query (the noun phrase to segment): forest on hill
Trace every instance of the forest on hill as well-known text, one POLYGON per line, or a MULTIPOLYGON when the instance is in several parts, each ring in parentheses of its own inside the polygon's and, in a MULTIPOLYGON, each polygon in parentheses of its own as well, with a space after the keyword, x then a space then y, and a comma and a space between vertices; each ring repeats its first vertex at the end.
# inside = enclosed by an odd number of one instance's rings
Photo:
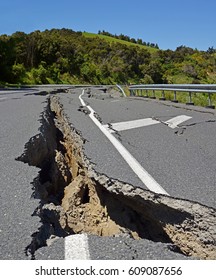
POLYGON ((122 44, 122 39, 128 41, 128 37, 122 35, 118 43, 118 38, 113 41, 104 39, 104 35, 98 34, 94 37, 86 37, 82 32, 78 32, 68 29, 51 29, 53 30, 35 31, 29 34, 22 32, 17 32, 11 35, 0 35, 0 85, 15 84, 39 84, 60 83, 83 84, 87 83, 94 84, 105 84, 158 83, 216 83, 216 50, 212 47, 205 51, 201 51, 184 46, 179 46, 175 51, 169 50, 160 50, 156 44, 149 44, 149 48, 147 47, 143 48, 143 44, 148 45, 138 39, 133 45, 122 44))

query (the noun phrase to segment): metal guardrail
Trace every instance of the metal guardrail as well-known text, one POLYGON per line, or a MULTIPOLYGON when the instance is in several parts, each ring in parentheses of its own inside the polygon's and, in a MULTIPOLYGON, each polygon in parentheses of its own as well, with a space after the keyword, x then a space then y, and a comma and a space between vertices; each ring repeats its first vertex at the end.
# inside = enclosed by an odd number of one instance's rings
POLYGON ((216 94, 216 84, 209 84, 211 85, 203 84, 198 84, 200 85, 194 84, 166 84, 168 85, 162 84, 148 84, 144 85, 143 84, 139 85, 133 85, 129 86, 130 95, 133 96, 142 96, 147 98, 156 99, 155 92, 155 90, 161 90, 161 96, 160 100, 166 100, 165 93, 165 91, 172 91, 174 95, 172 102, 178 103, 177 96, 177 92, 188 92, 189 95, 188 100, 187 105, 194 105, 194 104, 192 100, 192 95, 196 93, 204 93, 208 94, 208 104, 207 108, 215 109, 215 107, 212 103, 212 94, 216 94), (149 95, 149 91, 153 92, 151 93, 153 94, 149 95), (145 94, 142 93, 145 91, 145 94))

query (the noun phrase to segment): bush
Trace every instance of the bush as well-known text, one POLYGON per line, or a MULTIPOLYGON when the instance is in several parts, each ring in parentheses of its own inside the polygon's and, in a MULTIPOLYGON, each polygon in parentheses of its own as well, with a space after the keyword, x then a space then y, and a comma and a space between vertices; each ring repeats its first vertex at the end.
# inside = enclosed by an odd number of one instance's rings
POLYGON ((12 78, 11 82, 14 83, 23 83, 23 80, 25 76, 26 70, 23 64, 14 64, 12 67, 12 78))

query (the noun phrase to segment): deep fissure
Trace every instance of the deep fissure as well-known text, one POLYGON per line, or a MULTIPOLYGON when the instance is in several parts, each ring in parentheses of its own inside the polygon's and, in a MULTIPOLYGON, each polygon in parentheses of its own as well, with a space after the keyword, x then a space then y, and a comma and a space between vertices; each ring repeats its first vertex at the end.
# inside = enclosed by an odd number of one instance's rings
POLYGON ((83 151, 83 145, 85 141, 69 122, 64 114, 63 107, 56 96, 52 96, 47 99, 47 105, 41 117, 40 133, 32 138, 26 143, 24 153, 16 159, 33 166, 37 166, 40 170, 38 176, 32 183, 33 187, 34 197, 40 199, 40 203, 34 214, 39 216, 41 220, 41 227, 32 236, 32 242, 26 248, 26 253, 31 255, 34 260, 36 251, 39 247, 46 246, 50 236, 63 237, 72 234, 85 233, 103 236, 117 236, 125 234, 135 239, 145 238, 157 242, 163 242, 172 244, 171 248, 184 254, 202 258, 216 258, 215 243, 216 231, 215 210, 197 203, 155 194, 108 177, 96 173, 83 151), (208 217, 208 222, 204 221, 208 217))

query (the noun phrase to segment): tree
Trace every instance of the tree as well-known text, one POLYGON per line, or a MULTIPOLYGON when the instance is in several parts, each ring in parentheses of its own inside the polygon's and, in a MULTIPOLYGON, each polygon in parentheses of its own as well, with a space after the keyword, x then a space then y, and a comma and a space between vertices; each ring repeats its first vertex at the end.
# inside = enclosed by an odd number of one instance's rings
POLYGON ((154 82, 150 75, 146 74, 145 73, 143 80, 142 78, 140 82, 144 84, 153 84, 154 82))
POLYGON ((21 83, 23 82, 23 78, 25 77, 26 70, 23 64, 14 64, 12 67, 12 78, 11 82, 14 83, 21 83))
POLYGON ((182 69, 184 73, 185 73, 190 76, 194 78, 197 78, 197 73, 193 65, 187 64, 185 65, 183 65, 182 69))
POLYGON ((138 44, 142 45, 143 43, 142 39, 137 39, 137 44, 138 44))
POLYGON ((39 45, 41 41, 41 36, 40 31, 35 31, 31 33, 30 33, 27 38, 26 47, 26 64, 27 68, 31 68, 36 67, 38 66, 40 61, 39 60, 39 45))
POLYGON ((53 82, 60 83, 66 81, 79 83, 134 83, 138 82, 151 83, 179 82, 183 83, 194 82, 199 82, 203 83, 216 82, 216 61, 215 50, 212 46, 207 52, 203 52, 184 46, 180 46, 174 51, 168 50, 164 51, 159 49, 150 52, 141 46, 140 44, 158 48, 158 44, 147 43, 139 39, 135 39, 123 34, 115 35, 105 31, 98 31, 101 34, 137 44, 136 45, 126 44, 122 42, 114 40, 107 40, 100 36, 89 38, 83 36, 81 32, 76 32, 71 29, 58 29, 46 30, 42 32, 36 31, 29 34, 22 32, 16 32, 10 36, 4 35, 0 35, 0 80, 4 83, 20 83, 24 82, 33 83, 49 83, 53 82))
POLYGON ((209 47, 207 51, 207 53, 211 54, 216 53, 216 49, 213 47, 209 47))

